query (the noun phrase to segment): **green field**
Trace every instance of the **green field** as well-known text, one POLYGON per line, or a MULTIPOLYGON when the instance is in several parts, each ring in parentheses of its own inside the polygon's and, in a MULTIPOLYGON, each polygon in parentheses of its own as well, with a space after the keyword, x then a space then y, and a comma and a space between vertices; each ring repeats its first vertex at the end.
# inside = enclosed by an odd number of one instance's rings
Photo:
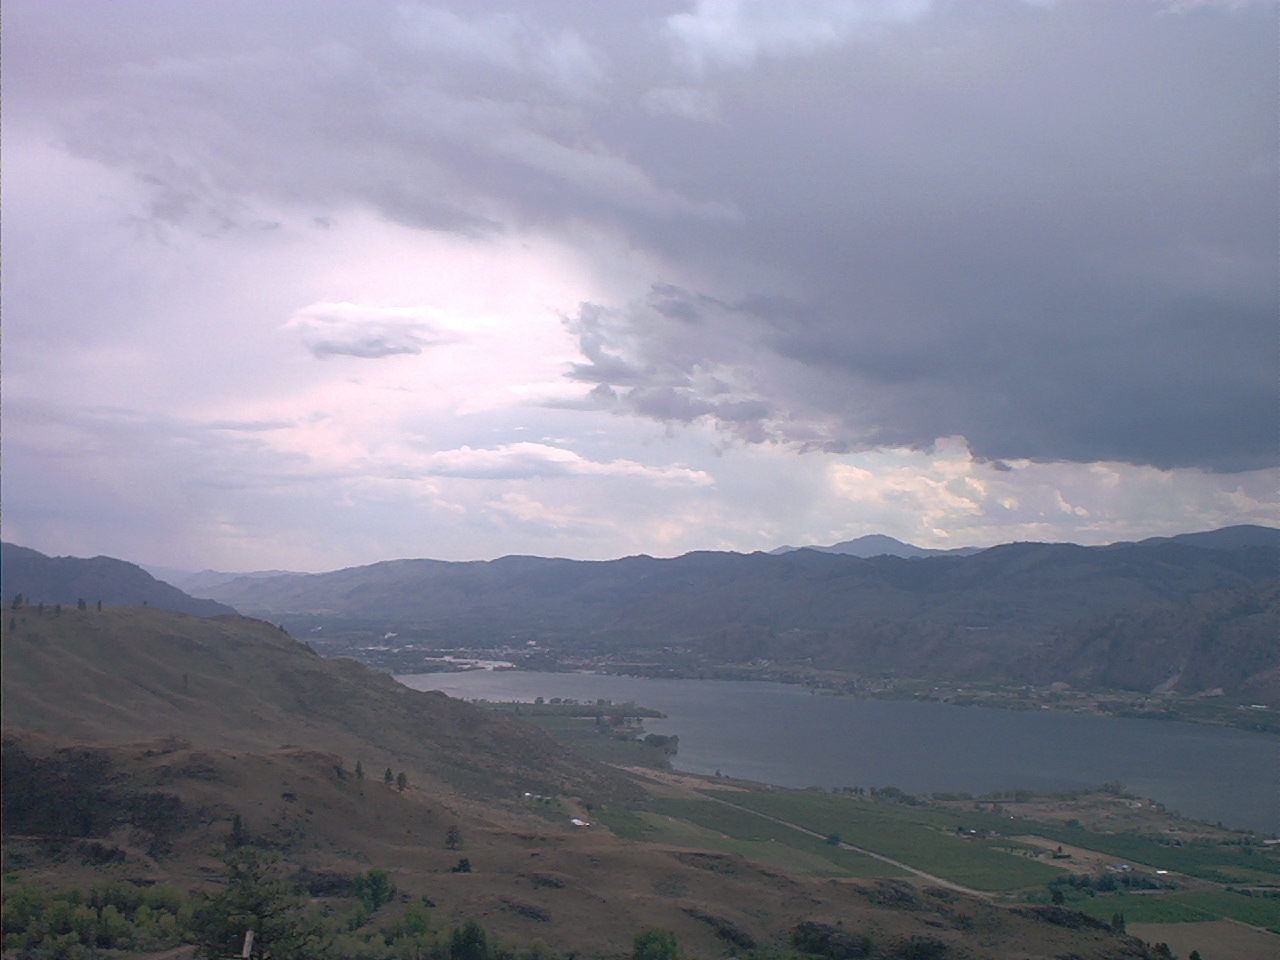
MULTIPOLYGON (((1098 852, 1131 864, 1167 870, 1220 883, 1233 884, 1280 884, 1280 853, 1255 843, 1227 843, 1145 836, 1133 833, 1102 833, 1079 826, 1017 818, 984 810, 961 810, 878 803, 804 791, 774 791, 755 793, 707 792, 711 795, 826 833, 836 832, 846 841, 963 883, 943 870, 933 870, 914 860, 918 844, 930 845, 935 837, 926 831, 954 835, 957 827, 1007 835, 1035 835, 1061 843, 1098 852), (893 848, 877 846, 877 836, 883 836, 893 848), (841 827, 851 817, 854 823, 841 827), (811 822, 797 816, 813 817, 811 822)), ((1027 885, 1051 880, 1059 872, 1046 864, 1028 864, 1054 871, 1037 878, 1030 873, 1027 885)), ((961 841, 979 846, 1018 847, 1015 841, 961 841)), ((980 889, 1004 889, 971 884, 980 889)))
POLYGON ((1010 891, 1043 884, 1063 874, 1059 868, 1029 858, 1029 847, 1007 839, 962 839, 955 834, 956 816, 921 808, 863 801, 803 792, 742 792, 710 791, 712 796, 826 835, 837 835, 845 842, 908 864, 912 867, 975 889, 991 891, 1010 891))
POLYGON ((1226 890, 1197 890, 1155 894, 1117 894, 1069 900, 1067 906, 1103 920, 1110 920, 1115 913, 1123 914, 1127 923, 1164 923, 1195 922, 1227 918, 1280 933, 1280 899, 1246 895, 1226 890))
POLYGON ((1031 833, 1066 844, 1100 852, 1129 863, 1169 870, 1221 883, 1280 883, 1280 857, 1261 846, 1189 841, 1180 845, 1135 834, 1103 834, 1076 827, 1025 821, 1024 833, 1031 833))
POLYGON ((801 852, 811 858, 815 857, 836 868, 831 874, 850 877, 884 877, 905 875, 904 871, 882 861, 835 846, 817 838, 748 812, 709 801, 661 799, 651 801, 650 808, 655 814, 696 825, 718 837, 753 846, 751 850, 739 846, 732 849, 746 856, 759 855, 759 845, 777 846, 781 845, 801 852))
POLYGON ((552 715, 522 716, 520 719, 538 726, 567 746, 593 759, 608 763, 632 766, 644 766, 662 769, 670 769, 670 757, 662 751, 633 739, 617 739, 612 732, 600 732, 593 719, 551 714, 552 715))
POLYGON ((1198 922, 1218 919, 1219 915, 1177 900, 1170 896, 1157 894, 1128 894, 1124 895, 1110 895, 1068 900, 1066 906, 1107 922, 1116 914, 1122 914, 1128 923, 1171 923, 1198 922))

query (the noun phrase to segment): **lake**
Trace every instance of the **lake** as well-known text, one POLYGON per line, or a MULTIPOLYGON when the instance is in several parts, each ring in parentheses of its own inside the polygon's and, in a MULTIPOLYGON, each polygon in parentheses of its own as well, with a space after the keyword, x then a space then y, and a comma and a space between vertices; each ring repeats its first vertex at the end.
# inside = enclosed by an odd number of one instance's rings
POLYGON ((913 793, 952 792, 982 793, 1018 789, 1045 792, 1091 787, 1117 779, 1130 792, 1190 816, 1269 834, 1280 830, 1280 738, 1262 733, 1176 722, 963 707, 934 703, 816 695, 797 685, 747 681, 644 679, 601 675, 479 670, 398 677, 407 686, 467 699, 532 701, 536 696, 637 703, 667 713, 668 719, 645 721, 647 731, 680 736, 676 768, 701 775, 714 773, 791 787, 895 786, 913 793))

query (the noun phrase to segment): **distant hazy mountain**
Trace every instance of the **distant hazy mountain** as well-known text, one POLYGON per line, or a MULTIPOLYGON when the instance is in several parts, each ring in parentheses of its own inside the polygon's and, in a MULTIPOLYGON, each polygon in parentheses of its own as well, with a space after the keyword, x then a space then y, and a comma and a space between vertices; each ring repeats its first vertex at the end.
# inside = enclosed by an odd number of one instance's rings
MULTIPOLYGON (((1145 539, 1139 543, 1149 545, 1171 542, 1209 549, 1224 550, 1234 550, 1252 547, 1273 548, 1280 546, 1280 529, 1254 525, 1237 525, 1210 531, 1177 535, 1170 537, 1158 537, 1145 539)), ((1129 542, 1110 545, 1116 547, 1130 546, 1129 542)))
POLYGON ((1006 544, 970 554, 908 559, 883 555, 867 558, 802 549, 779 555, 699 552, 672 559, 633 557, 601 563, 513 556, 489 562, 393 561, 323 574, 235 580, 208 593, 249 613, 360 620, 456 643, 499 644, 530 639, 567 650, 608 652, 682 646, 722 662, 811 660, 814 665, 865 672, 961 677, 987 677, 1146 689, 1269 691, 1273 684, 1264 678, 1280 666, 1280 530, 1234 527, 1224 531, 1101 547, 1037 543, 1006 544))
POLYGON ((195 596, 201 596, 204 591, 224 584, 241 577, 254 579, 278 577, 291 575, 295 572, 279 569, 239 573, 219 571, 208 569, 197 572, 173 568, 150 566, 144 567, 157 578, 195 596))
POLYGON ((891 556, 909 559, 938 556, 964 556, 979 552, 983 547, 965 547, 941 550, 919 547, 882 534, 870 534, 847 541, 840 542, 829 546, 809 545, 803 547, 783 546, 770 551, 770 555, 779 555, 802 549, 867 558, 878 556, 891 556))
POLYGON ((159 580, 135 564, 103 556, 88 559, 72 557, 50 557, 29 548, 3 542, 0 546, 0 566, 3 576, 3 597, 7 606, 17 594, 22 594, 29 605, 40 603, 74 606, 80 599, 95 607, 98 601, 109 607, 148 605, 160 609, 206 617, 235 613, 234 608, 209 599, 198 599, 169 584, 159 580))

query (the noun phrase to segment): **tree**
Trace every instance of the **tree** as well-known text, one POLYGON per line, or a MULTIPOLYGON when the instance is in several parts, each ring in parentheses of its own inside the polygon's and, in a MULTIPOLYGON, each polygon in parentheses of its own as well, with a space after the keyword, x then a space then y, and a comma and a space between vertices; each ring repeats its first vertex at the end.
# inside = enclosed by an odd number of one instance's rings
POLYGON ((198 943, 201 957, 212 960, 238 955, 248 929, 254 933, 252 957, 258 960, 310 960, 326 952, 319 925, 285 881, 283 868, 278 858, 246 846, 226 858, 227 884, 223 889, 200 904, 193 915, 192 929, 198 943))
POLYGON ((364 771, 361 763, 358 759, 355 766, 355 776, 358 781, 363 781, 364 777, 364 771))
POLYGON ((682 960, 683 954, 674 933, 670 931, 656 928, 647 928, 636 935, 633 942, 632 960, 682 960))
POLYGON ((474 921, 469 921, 461 928, 454 928, 450 939, 449 950, 450 960, 488 960, 491 954, 485 931, 474 921))
POLYGON ((399 792, 403 792, 407 786, 407 775, 402 771, 396 776, 396 786, 399 792))
POLYGON ((14 596, 11 609, 17 610, 22 608, 24 600, 23 594, 19 593, 14 596))
POLYGON ((77 606, 78 610, 83 611, 87 609, 87 603, 83 598, 77 600, 77 606))
POLYGON ((356 895, 371 914, 393 899, 396 893, 396 887, 385 870, 374 868, 362 874, 357 875, 352 883, 356 895))
POLYGON ((383 779, 385 784, 389 786, 393 784, 394 780, 394 775, 390 767, 387 767, 384 773, 383 779))
POLYGON ((430 906, 431 902, 427 897, 421 897, 411 903, 394 928, 393 932, 396 937, 412 937, 424 941, 429 938, 433 928, 430 906))
POLYGON ((447 849, 452 850, 458 849, 462 842, 462 835, 457 825, 450 825, 446 833, 445 842, 447 849))

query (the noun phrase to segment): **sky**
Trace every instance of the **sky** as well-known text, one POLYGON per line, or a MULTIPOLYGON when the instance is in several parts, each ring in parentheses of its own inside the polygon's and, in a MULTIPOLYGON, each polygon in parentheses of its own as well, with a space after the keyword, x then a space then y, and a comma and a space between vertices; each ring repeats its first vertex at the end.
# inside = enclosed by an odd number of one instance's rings
POLYGON ((470 561, 517 553, 590 559, 832 543, 876 532, 932 548, 1037 540, 1103 543, 1249 523, 1278 525, 1277 4, 1241 2, 618 0, 403 2, 304 0, 6 0, 3 12, 3 538, 50 554, 103 555, 194 570, 326 570, 407 556, 470 561))

